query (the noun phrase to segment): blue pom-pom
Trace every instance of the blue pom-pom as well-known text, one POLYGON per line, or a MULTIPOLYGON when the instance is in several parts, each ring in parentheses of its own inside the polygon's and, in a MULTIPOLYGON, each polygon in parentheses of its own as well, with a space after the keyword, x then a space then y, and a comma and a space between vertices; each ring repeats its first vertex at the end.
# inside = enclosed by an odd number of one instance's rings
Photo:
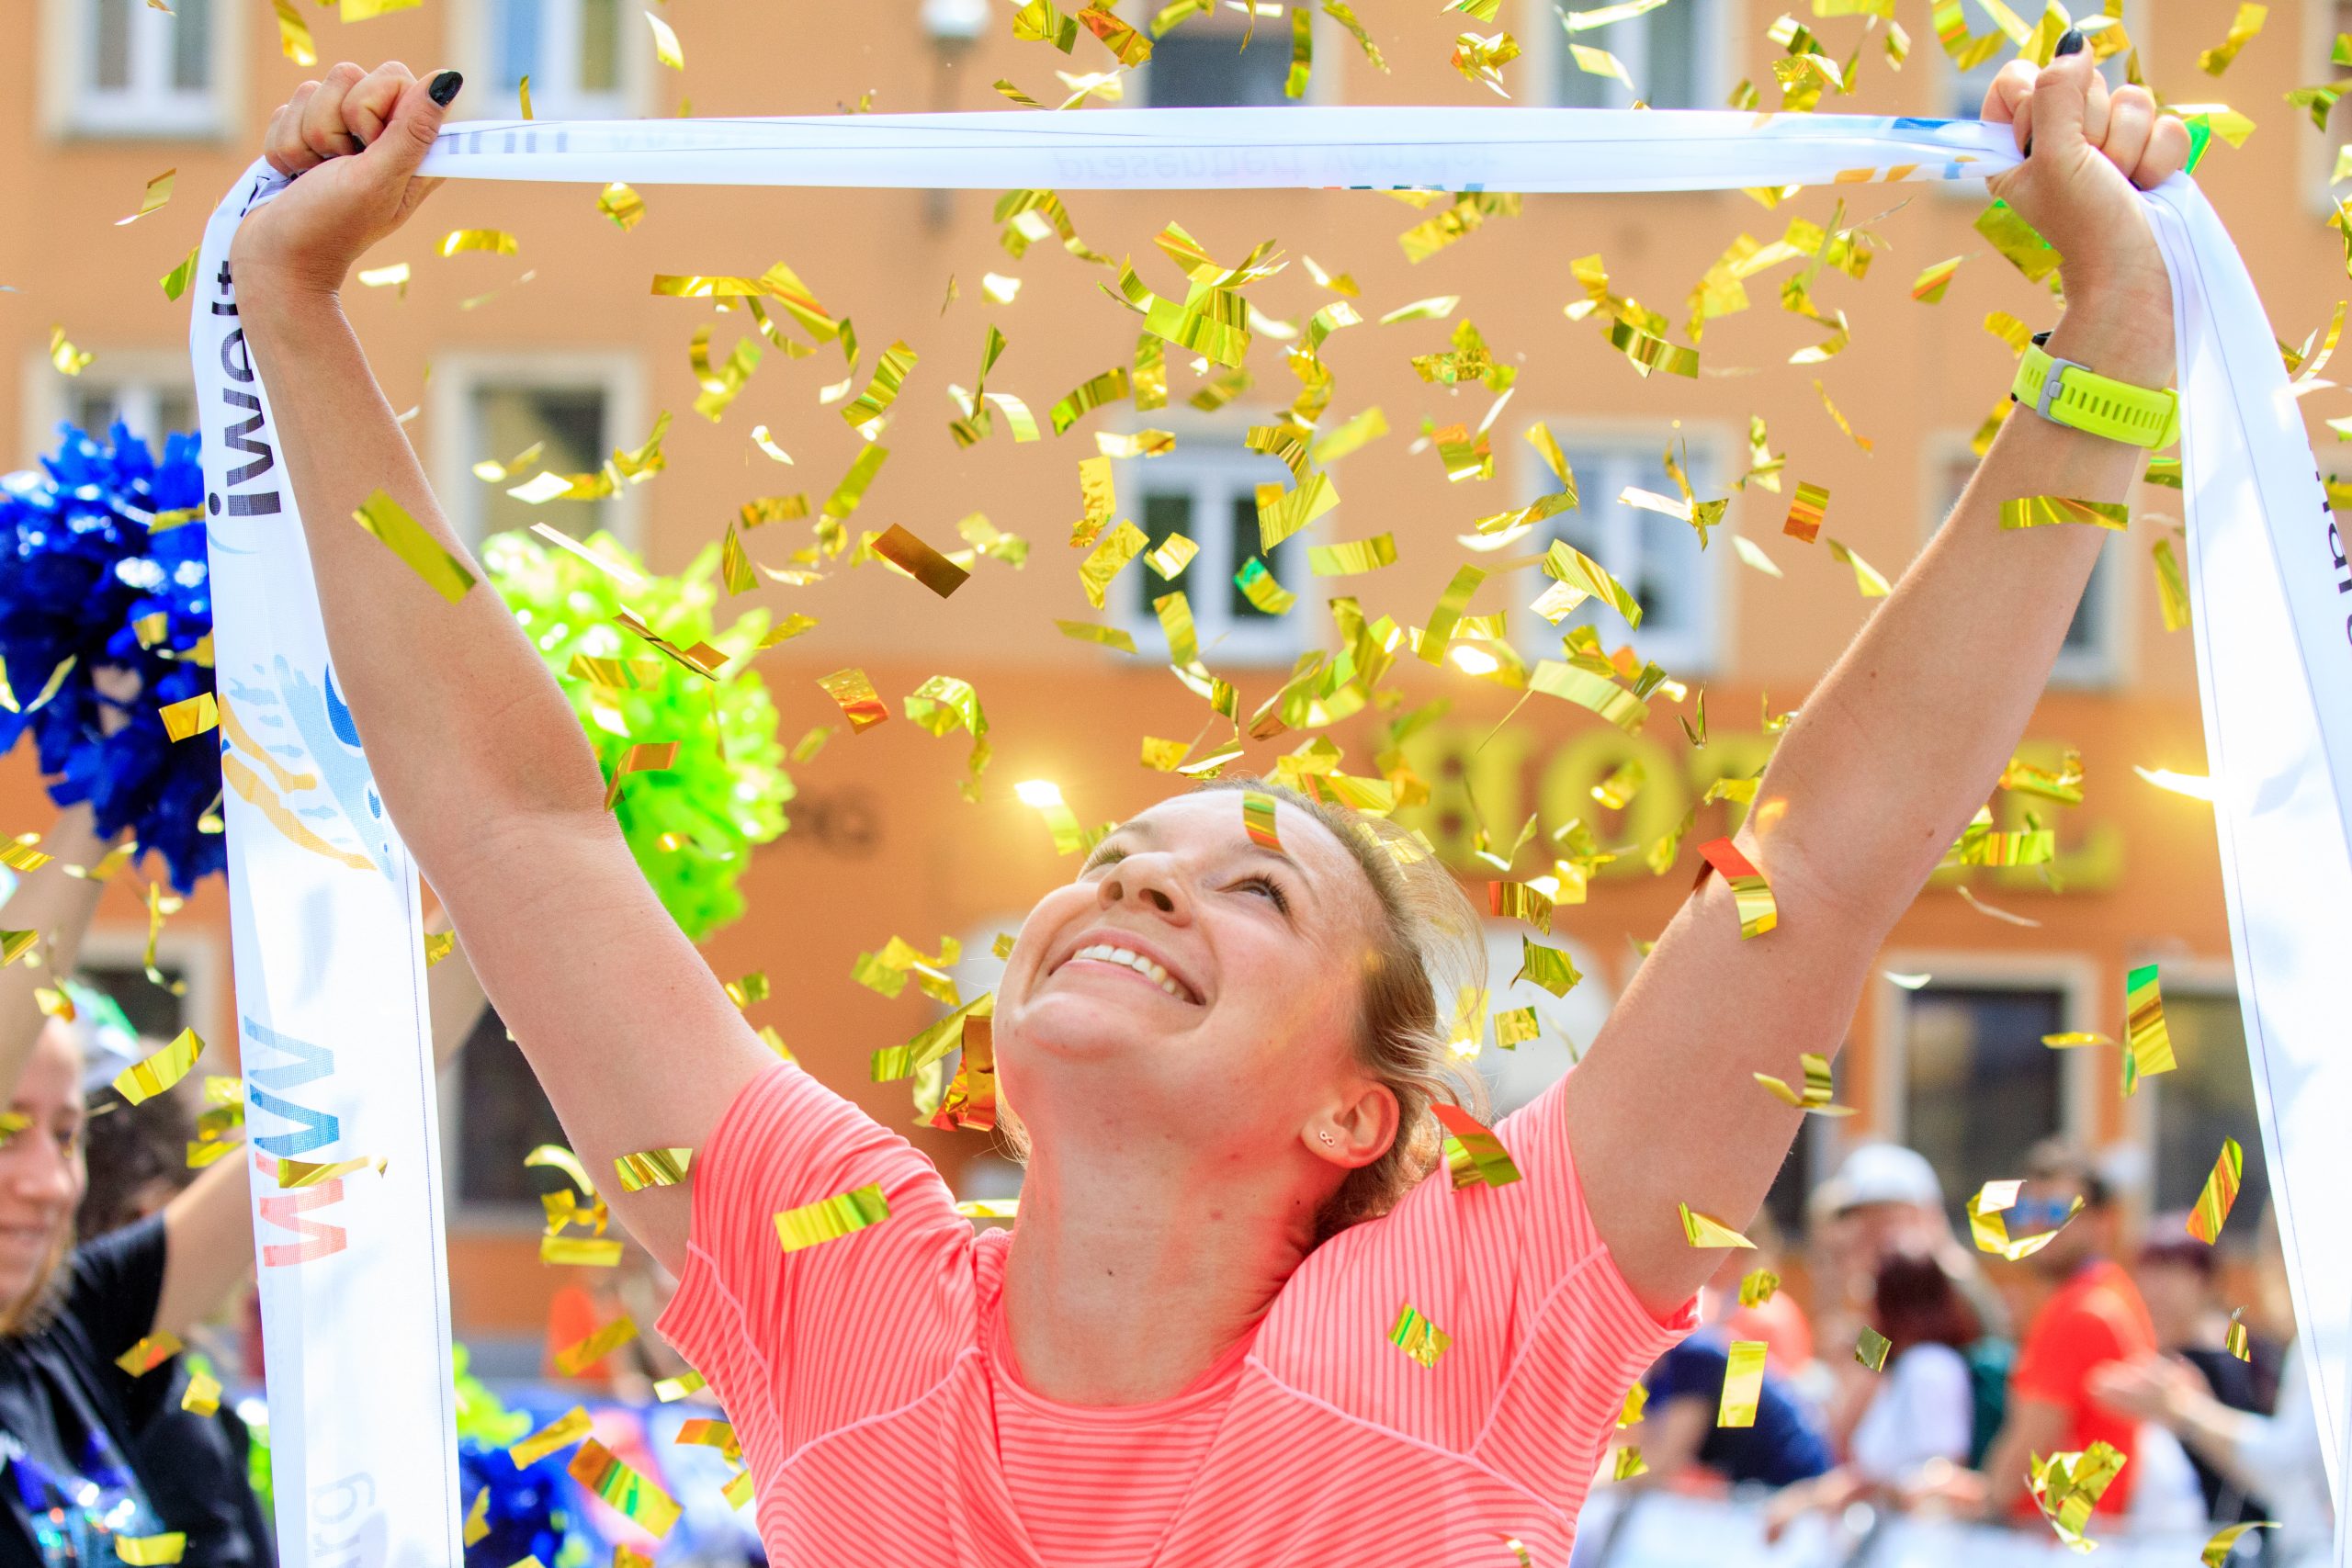
POLYGON ((225 863, 224 838, 198 828, 222 788, 219 741, 209 734, 174 743, 164 731, 157 708, 214 689, 213 671, 190 660, 213 628, 205 531, 199 523, 150 532, 153 516, 202 505, 203 479, 194 434, 169 435, 160 461, 119 422, 105 443, 68 424, 56 456, 43 459, 43 471, 0 476, 0 659, 19 712, 0 711, 0 752, 31 732, 52 797, 60 806, 88 802, 102 836, 130 829, 140 845, 164 855, 172 885, 183 893, 225 863), (92 681, 94 671, 110 664, 136 671, 141 690, 115 735, 101 735, 100 715, 107 704, 92 681), (74 665, 47 702, 30 706, 54 671, 70 657, 74 665), (163 615, 162 635, 142 647, 137 626, 163 615))

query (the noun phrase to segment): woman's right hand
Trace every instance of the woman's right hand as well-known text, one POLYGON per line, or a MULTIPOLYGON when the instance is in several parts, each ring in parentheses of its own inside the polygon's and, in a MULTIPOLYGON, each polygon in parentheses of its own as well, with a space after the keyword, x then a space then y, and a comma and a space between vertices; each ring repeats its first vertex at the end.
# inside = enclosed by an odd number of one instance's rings
POLYGON ((232 268, 243 285, 334 295, 360 254, 399 228, 440 182, 415 175, 462 81, 457 72, 442 72, 428 81, 418 80, 404 65, 393 62, 370 72, 344 62, 315 82, 306 82, 273 115, 265 139, 265 157, 277 172, 294 177, 292 186, 250 213, 239 227, 232 252, 232 268))

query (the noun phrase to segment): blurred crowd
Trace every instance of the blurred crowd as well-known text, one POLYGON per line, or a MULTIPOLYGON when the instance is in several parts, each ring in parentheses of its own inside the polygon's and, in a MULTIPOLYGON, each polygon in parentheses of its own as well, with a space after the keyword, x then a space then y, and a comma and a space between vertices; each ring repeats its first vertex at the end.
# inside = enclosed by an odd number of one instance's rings
POLYGON ((2092 1159, 2055 1142, 2035 1149, 2017 1204, 2003 1216, 2013 1236, 2052 1232, 2046 1245, 2013 1264, 1978 1251, 1958 1233, 1951 1201, 1926 1158, 1894 1144, 1862 1144, 1809 1196, 1805 1246, 1785 1250, 1766 1220, 1751 1232, 1758 1249, 1733 1253, 1702 1297, 1702 1327, 1648 1371, 1640 1418, 1620 1436, 1647 1467, 1618 1485, 1758 1497, 1774 1538, 1810 1512, 1870 1507, 2051 1532, 2027 1486, 2032 1459, 2110 1444, 2126 1461, 2097 1502, 2087 1534, 2191 1533, 2248 1520, 2276 1524, 2242 1538, 2237 1560, 2296 1565, 2330 1561, 2333 1522, 2310 1389, 2300 1363, 2276 1224, 2265 1212, 2250 1248, 2227 1254, 2190 1235, 2182 1214, 2156 1215, 2129 1237, 2120 1197, 2092 1159), (1766 1364, 1753 1426, 1717 1425, 1731 1345, 1760 1341, 1766 1364), (1883 1367, 1873 1371, 1856 1351, 1873 1334, 1885 1341, 1883 1367), (1809 1282, 1810 1313, 1780 1278, 1783 1271, 1809 1282))

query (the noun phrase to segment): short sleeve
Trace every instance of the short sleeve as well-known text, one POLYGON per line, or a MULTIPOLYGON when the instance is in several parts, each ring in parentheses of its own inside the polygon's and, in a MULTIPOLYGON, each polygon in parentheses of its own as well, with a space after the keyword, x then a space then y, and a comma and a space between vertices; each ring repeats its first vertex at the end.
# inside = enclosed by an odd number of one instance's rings
POLYGON ((103 1235, 77 1248, 71 1256, 62 1314, 76 1323, 101 1361, 110 1361, 153 1331, 167 1258, 167 1245, 164 1218, 158 1213, 103 1235))
POLYGON ((779 1064, 747 1084, 692 1164, 693 1206, 687 1262, 659 1329, 716 1391, 758 1469, 778 1464, 815 1438, 920 1398, 974 1338, 969 1224, 955 1213, 950 1192, 928 1157, 793 1064, 779 1064), (776 1214, 876 1184, 888 1206, 888 1217, 844 1235, 788 1252, 779 1240, 776 1214))
POLYGON ((1870 1480, 1892 1484, 1935 1458, 1964 1464, 1970 1450, 1973 1427, 1973 1387, 1966 1359, 1949 1346, 1929 1342, 1914 1346, 1898 1356, 1886 1371, 1849 1446, 1854 1468, 1870 1480))
POLYGON ((2020 1350, 2011 1379, 2011 1396, 2041 1400, 2076 1412, 2086 1403, 2086 1384, 2090 1368, 2127 1354, 2122 1337, 2107 1316, 2081 1300, 2054 1306, 2033 1325, 2020 1350))
POLYGON ((1571 1156, 1561 1087, 1556 1085, 1495 1129, 1522 1176, 1506 1186, 1454 1189, 1441 1167, 1386 1215, 1342 1233, 1314 1252, 1292 1279, 1261 1337, 1259 1356, 1274 1373, 1362 1418, 1486 1462, 1548 1498, 1578 1497, 1633 1382, 1695 1321, 1690 1303, 1662 1324, 1641 1304, 1597 1234, 1571 1156), (1449 1339, 1434 1364, 1426 1367, 1393 1344, 1390 1333, 1408 1306, 1449 1339))

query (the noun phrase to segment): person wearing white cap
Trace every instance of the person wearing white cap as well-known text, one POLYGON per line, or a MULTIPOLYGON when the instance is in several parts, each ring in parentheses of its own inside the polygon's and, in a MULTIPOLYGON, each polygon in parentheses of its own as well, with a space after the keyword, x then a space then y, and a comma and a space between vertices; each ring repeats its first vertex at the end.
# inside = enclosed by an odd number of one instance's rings
POLYGON ((1866 1301, 1878 1264, 1898 1250, 1922 1251, 1935 1258, 1964 1296, 1991 1337, 2007 1337, 2011 1318, 2006 1302, 1952 1226, 1940 1180, 1927 1157, 1907 1147, 1882 1141, 1856 1145, 1817 1195, 1817 1201, 1836 1227, 1835 1254, 1847 1269, 1846 1292, 1849 1301, 1866 1301))

